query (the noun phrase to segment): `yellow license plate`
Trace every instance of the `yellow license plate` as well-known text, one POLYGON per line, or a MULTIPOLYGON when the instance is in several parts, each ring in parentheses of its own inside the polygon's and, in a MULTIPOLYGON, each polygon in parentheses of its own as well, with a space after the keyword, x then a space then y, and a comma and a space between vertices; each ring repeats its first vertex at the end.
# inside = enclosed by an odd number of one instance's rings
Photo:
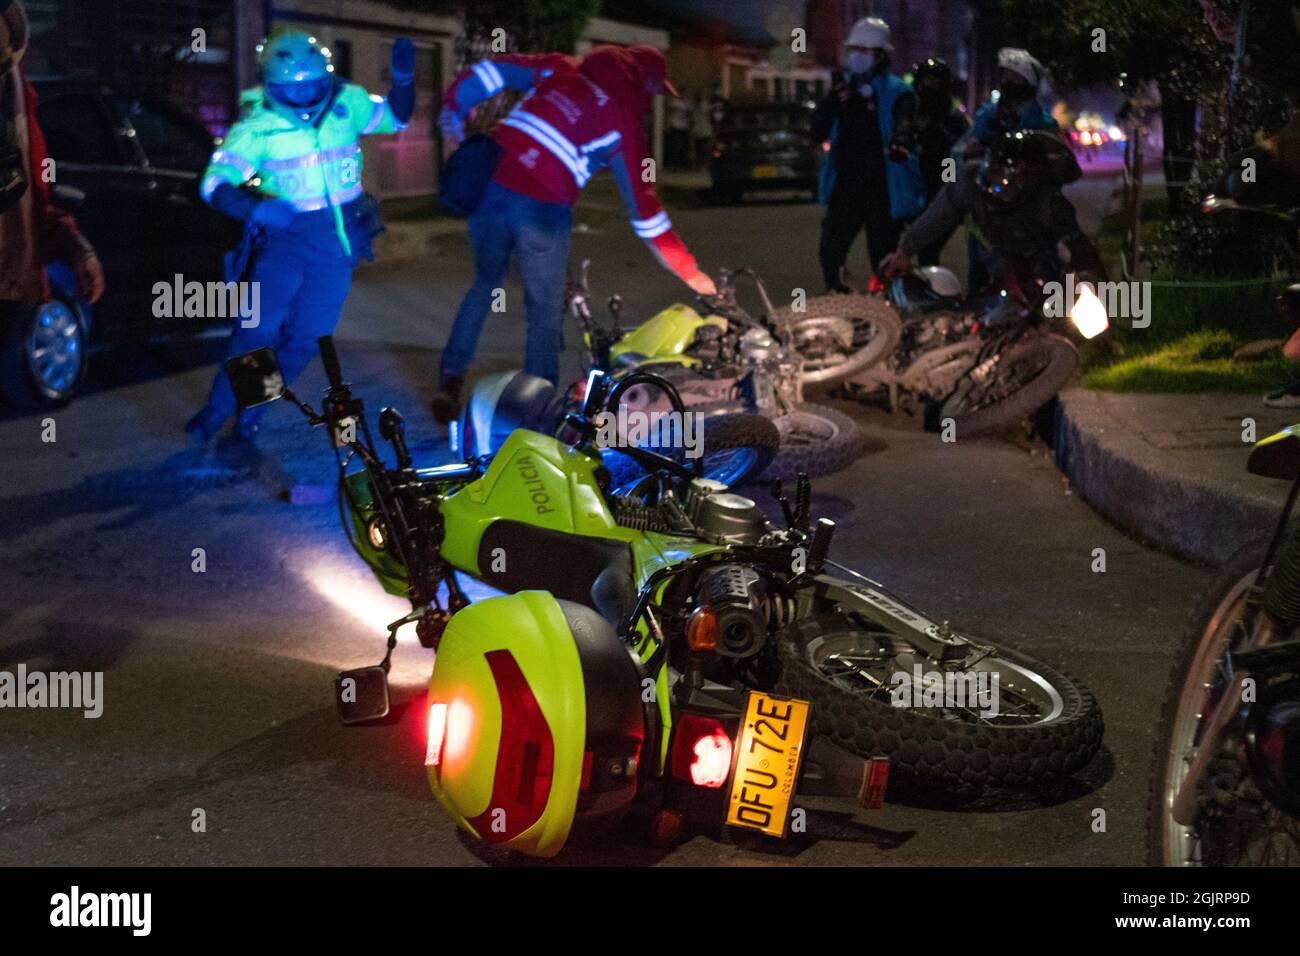
POLYGON ((801 700, 782 698, 751 690, 747 696, 746 712, 737 744, 727 820, 730 825, 757 830, 771 836, 785 837, 791 804, 797 782, 807 728, 810 703, 801 700))
POLYGON ((779 174, 779 168, 775 165, 758 165, 753 167, 752 174, 755 179, 776 178, 779 174))

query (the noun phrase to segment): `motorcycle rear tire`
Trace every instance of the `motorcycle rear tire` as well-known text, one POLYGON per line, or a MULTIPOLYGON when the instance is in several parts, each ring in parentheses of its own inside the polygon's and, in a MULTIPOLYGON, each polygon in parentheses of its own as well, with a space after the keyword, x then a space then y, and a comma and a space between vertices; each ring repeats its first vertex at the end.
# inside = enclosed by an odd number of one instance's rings
POLYGON ((1104 725, 1100 708, 1090 690, 1065 674, 1004 645, 995 645, 999 657, 1037 673, 1062 695, 1064 711, 1051 721, 1023 726, 994 725, 946 719, 921 708, 894 707, 889 700, 873 701, 832 681, 815 667, 805 649, 822 620, 804 628, 801 641, 781 644, 782 673, 777 684, 778 693, 812 702, 811 730, 842 749, 866 759, 887 755, 891 761, 891 779, 928 787, 975 789, 990 785, 1025 790, 1055 782, 1085 767, 1101 748, 1104 725))

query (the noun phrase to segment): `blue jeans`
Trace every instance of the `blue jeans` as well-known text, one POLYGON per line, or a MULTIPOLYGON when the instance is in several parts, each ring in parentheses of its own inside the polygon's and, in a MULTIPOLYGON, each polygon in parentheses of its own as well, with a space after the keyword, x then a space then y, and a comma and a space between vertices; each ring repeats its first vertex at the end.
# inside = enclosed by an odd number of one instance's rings
POLYGON ((525 372, 558 383, 563 299, 573 211, 565 204, 545 203, 514 192, 494 182, 490 183, 479 206, 469 218, 469 232, 475 263, 475 280, 461 303, 451 333, 441 359, 441 376, 463 378, 474 356, 487 314, 498 289, 502 288, 512 252, 516 254, 524 288, 527 326, 525 372))
MULTIPOLYGON (((257 326, 245 328, 236 320, 227 355, 236 356, 261 347, 274 347, 285 383, 290 385, 318 352, 317 338, 334 332, 351 285, 356 258, 343 255, 330 220, 327 233, 323 223, 306 222, 269 234, 265 247, 256 252, 248 281, 259 282, 260 306, 257 326)), ((213 418, 223 421, 235 413, 238 405, 223 367, 219 368, 207 403, 213 418)), ((260 406, 246 414, 255 420, 267 406, 260 406)))

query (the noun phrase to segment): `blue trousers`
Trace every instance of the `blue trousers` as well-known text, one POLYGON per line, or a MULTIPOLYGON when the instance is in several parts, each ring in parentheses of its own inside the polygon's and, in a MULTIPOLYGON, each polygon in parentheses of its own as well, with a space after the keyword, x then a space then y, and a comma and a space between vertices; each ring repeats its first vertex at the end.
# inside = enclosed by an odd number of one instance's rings
MULTIPOLYGON (((334 332, 351 285, 356 258, 343 255, 330 223, 328 233, 308 236, 299 227, 269 234, 265 247, 256 252, 248 280, 259 283, 260 309, 256 326, 245 328, 236 320, 229 348, 229 357, 267 346, 275 349, 285 384, 291 384, 318 352, 317 338, 334 332)), ((223 366, 218 371, 207 404, 213 415, 223 421, 237 411, 237 404, 223 366)), ((260 406, 246 414, 256 419, 267 406, 260 406)))
POLYGON ((562 346, 562 311, 573 211, 565 204, 546 203, 521 195, 494 182, 490 184, 479 206, 469 218, 469 234, 475 262, 474 281, 460 306, 441 360, 441 376, 463 378, 474 356, 487 314, 504 282, 512 252, 516 255, 523 284, 527 325, 525 371, 558 384, 559 356, 562 346))

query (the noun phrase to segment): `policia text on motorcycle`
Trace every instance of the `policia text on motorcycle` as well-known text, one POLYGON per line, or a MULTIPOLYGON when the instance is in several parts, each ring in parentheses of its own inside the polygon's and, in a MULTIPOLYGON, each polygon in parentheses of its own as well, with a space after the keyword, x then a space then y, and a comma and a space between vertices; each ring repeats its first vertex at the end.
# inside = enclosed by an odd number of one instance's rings
MULTIPOLYGON (((264 86, 240 98, 247 110, 213 154, 201 184, 202 197, 215 208, 247 223, 241 252, 228 258, 227 279, 260 283, 261 312, 256 322, 235 324, 229 354, 235 356, 263 346, 275 347, 286 384, 302 372, 315 351, 317 338, 333 332, 350 288, 353 270, 361 257, 372 258, 370 242, 380 228, 372 201, 362 193, 360 136, 404 130, 414 108, 414 45, 402 38, 395 43, 392 56, 393 87, 386 99, 335 76, 330 52, 313 37, 289 29, 272 35, 258 50, 264 86)), ((187 424, 186 432, 197 442, 208 442, 236 411, 236 402, 224 370, 219 369, 206 405, 187 424)), ((261 408, 240 412, 235 428, 236 437, 250 441, 256 434, 261 408)))

